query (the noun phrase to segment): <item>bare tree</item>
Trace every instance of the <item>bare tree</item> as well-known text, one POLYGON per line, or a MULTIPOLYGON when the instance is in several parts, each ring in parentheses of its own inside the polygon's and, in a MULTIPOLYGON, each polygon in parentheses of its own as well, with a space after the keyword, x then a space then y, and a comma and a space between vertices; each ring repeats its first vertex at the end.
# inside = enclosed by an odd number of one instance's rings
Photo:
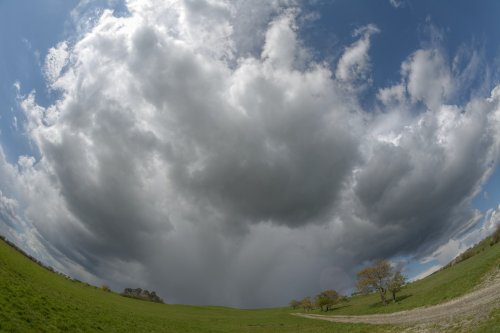
POLYGON ((301 305, 305 311, 311 310, 313 308, 313 304, 310 297, 305 297, 305 298, 301 300, 301 305))
POLYGON ((388 260, 378 260, 371 266, 365 268, 358 272, 357 275, 358 280, 357 283, 357 287, 359 291, 366 294, 373 291, 377 291, 380 295, 382 304, 387 304, 386 297, 386 292, 387 292, 389 283, 391 279, 392 273, 391 265, 388 260))
POLYGON ((499 242, 500 240, 500 224, 498 224, 494 233, 492 234, 490 244, 491 246, 499 242))
POLYGON ((297 308, 301 305, 301 302, 294 299, 292 299, 289 303, 290 307, 292 307, 292 309, 296 309, 297 308))
POLYGON ((396 293, 400 291, 405 284, 406 282, 406 276, 402 275, 400 271, 396 271, 389 282, 388 287, 389 292, 391 292, 393 300, 393 302, 396 302, 396 293))

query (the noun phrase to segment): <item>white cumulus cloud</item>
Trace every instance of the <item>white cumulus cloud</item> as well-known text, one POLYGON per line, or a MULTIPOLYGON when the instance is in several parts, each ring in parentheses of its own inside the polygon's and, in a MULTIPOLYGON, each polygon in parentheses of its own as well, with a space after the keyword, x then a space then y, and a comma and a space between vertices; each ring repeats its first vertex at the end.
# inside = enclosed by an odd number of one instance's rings
MULTIPOLYGON (((350 288, 356 267, 367 260, 396 255, 429 256, 446 238, 467 228, 475 214, 469 202, 490 174, 499 156, 500 89, 495 89, 489 99, 475 98, 461 104, 453 104, 454 80, 446 60, 432 49, 416 50, 402 65, 401 82, 378 93, 382 109, 363 110, 357 94, 370 77, 369 46, 377 28, 371 24, 353 32, 358 40, 345 48, 335 70, 322 62, 314 62, 298 36, 296 16, 300 12, 291 1, 259 2, 255 12, 266 13, 267 21, 257 19, 259 30, 252 30, 253 25, 237 19, 250 12, 244 2, 216 1, 126 1, 130 15, 117 18, 110 10, 103 12, 89 31, 72 44, 59 45, 48 78, 61 95, 51 106, 38 106, 35 91, 20 101, 27 119, 26 130, 41 158, 23 157, 16 166, 1 158, 0 188, 6 197, 16 201, 27 233, 39 242, 34 244, 69 274, 97 281, 105 281, 115 288, 138 285, 157 291, 171 302, 256 306, 285 304, 290 298, 314 294, 321 288, 350 288), (417 109, 420 102, 428 106, 423 110, 417 109)), ((9 215, 7 203, 1 211, 9 215)))

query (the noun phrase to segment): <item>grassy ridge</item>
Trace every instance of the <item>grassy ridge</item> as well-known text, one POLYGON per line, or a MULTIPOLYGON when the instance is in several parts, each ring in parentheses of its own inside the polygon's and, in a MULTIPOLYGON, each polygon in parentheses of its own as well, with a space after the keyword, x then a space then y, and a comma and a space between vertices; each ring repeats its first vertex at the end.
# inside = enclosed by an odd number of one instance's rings
POLYGON ((0 332, 188 332, 386 332, 390 326, 357 325, 351 324, 336 324, 290 316, 288 309, 241 310, 221 307, 205 307, 159 304, 127 298, 73 281, 51 272, 37 265, 5 243, 0 240, 0 332))
POLYGON ((341 304, 327 314, 336 315, 354 315, 380 313, 386 313, 410 309, 421 306, 441 303, 462 295, 466 293, 479 284, 484 276, 496 269, 500 269, 500 242, 490 247, 490 240, 489 237, 474 247, 476 254, 469 258, 439 271, 423 279, 410 284, 403 289, 397 296, 399 302, 383 306, 380 302, 380 297, 378 294, 362 295, 351 298, 349 302, 341 304))
MULTIPOLYGON (((100 289, 67 279, 36 264, 0 240, 0 332, 265 332, 377 332, 398 331, 396 327, 384 325, 343 324, 312 320, 291 316, 289 312, 298 312, 287 308, 248 310, 241 310, 221 307, 174 305, 157 304, 123 297, 100 289)), ((479 245, 475 256, 440 271, 424 279, 411 284, 399 294, 399 303, 381 306, 378 295, 357 296, 333 310, 328 314, 360 314, 393 312, 425 305, 436 304, 464 294, 480 283, 482 278, 493 270, 500 268, 500 243, 490 247, 486 241, 479 245)), ((486 321, 482 323, 477 332, 493 332, 500 325, 500 310, 495 310, 486 321)))

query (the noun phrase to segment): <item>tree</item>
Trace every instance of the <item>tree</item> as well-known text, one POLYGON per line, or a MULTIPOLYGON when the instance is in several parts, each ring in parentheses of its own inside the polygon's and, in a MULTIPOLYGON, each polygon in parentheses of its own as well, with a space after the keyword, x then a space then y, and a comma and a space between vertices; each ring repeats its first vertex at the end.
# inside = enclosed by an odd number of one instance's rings
POLYGON ((132 289, 134 288, 125 288, 121 295, 127 297, 135 298, 160 303, 164 303, 164 301, 157 295, 155 291, 153 291, 149 292, 148 290, 144 290, 140 288, 132 289))
POLYGON ((307 311, 312 309, 313 308, 313 304, 310 297, 306 297, 300 301, 301 305, 304 309, 304 311, 307 311))
POLYGON ((340 297, 338 293, 334 290, 326 290, 318 294, 315 298, 316 304, 323 312, 323 308, 325 307, 325 311, 329 311, 330 307, 331 307, 339 301, 340 297))
POLYGON ((400 271, 396 271, 389 282, 388 286, 388 290, 392 293, 393 302, 396 302, 396 293, 400 291, 405 284, 406 282, 406 276, 402 275, 400 271))
POLYGON ((295 309, 301 305, 301 302, 294 299, 292 299, 289 303, 290 307, 292 307, 292 309, 295 309))
POLYGON ((495 231, 492 235, 490 243, 491 247, 492 246, 500 241, 500 224, 498 224, 495 231))
POLYGON ((388 260, 378 260, 371 266, 367 267, 363 269, 357 273, 357 287, 359 291, 366 294, 373 291, 377 291, 380 295, 382 304, 387 305, 386 296, 386 291, 387 293, 389 283, 391 279, 392 273, 391 265, 388 260))

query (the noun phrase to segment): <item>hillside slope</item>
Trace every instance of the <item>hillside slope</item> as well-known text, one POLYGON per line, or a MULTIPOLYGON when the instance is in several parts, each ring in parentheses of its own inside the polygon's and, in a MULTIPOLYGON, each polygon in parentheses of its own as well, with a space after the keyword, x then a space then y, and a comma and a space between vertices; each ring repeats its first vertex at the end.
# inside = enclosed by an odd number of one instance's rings
POLYGON ((221 307, 210 307, 158 304, 128 298, 87 285, 67 279, 36 264, 4 242, 0 240, 0 332, 144 332, 385 332, 390 330, 390 326, 382 326, 351 324, 334 324, 290 316, 288 309, 239 310, 221 307))
POLYGON ((491 277, 497 273, 500 265, 500 242, 490 246, 491 238, 487 238, 473 248, 476 254, 464 260, 440 270, 421 280, 416 281, 407 285, 398 295, 398 302, 389 304, 384 307, 380 302, 380 296, 377 294, 354 296, 347 304, 341 304, 340 307, 331 312, 331 314, 353 315, 383 313, 388 313, 397 311, 413 309, 417 307, 433 305, 445 302, 457 297, 461 296, 479 286, 489 277, 491 277))
POLYGON ((412 283, 405 287, 399 296, 397 302, 384 306, 380 302, 378 294, 352 297, 348 303, 341 303, 326 315, 317 311, 312 313, 298 313, 299 316, 337 322, 366 323, 386 323, 403 325, 408 331, 429 332, 500 332, 500 243, 493 244, 491 237, 484 240, 457 258, 444 268, 424 279, 412 283))
POLYGON ((459 322, 465 317, 472 317, 477 318, 489 314, 494 308, 500 308, 500 277, 497 277, 491 284, 447 302, 436 305, 419 307, 415 309, 381 314, 359 315, 336 315, 332 316, 312 314, 299 313, 295 315, 312 319, 318 319, 337 322, 357 323, 388 324, 409 324, 407 325, 426 323, 437 323, 445 321, 455 322, 459 322))
MULTIPOLYGON (((269 332, 399 332, 402 328, 397 326, 339 323, 334 323, 290 316, 290 312, 296 312, 288 308, 245 310, 208 306, 194 306, 159 304, 126 298, 114 293, 65 278, 38 265, 4 242, 0 240, 0 332, 269 332)), ((358 296, 330 311, 328 315, 353 315, 394 312, 426 305, 441 303, 464 294, 483 284, 500 269, 500 243, 490 247, 486 241, 478 246, 476 255, 408 286, 400 293, 398 303, 382 306, 377 295, 358 296)), ((500 321, 500 310, 494 310, 486 321, 481 321, 476 328, 478 332, 494 332, 500 321)))

